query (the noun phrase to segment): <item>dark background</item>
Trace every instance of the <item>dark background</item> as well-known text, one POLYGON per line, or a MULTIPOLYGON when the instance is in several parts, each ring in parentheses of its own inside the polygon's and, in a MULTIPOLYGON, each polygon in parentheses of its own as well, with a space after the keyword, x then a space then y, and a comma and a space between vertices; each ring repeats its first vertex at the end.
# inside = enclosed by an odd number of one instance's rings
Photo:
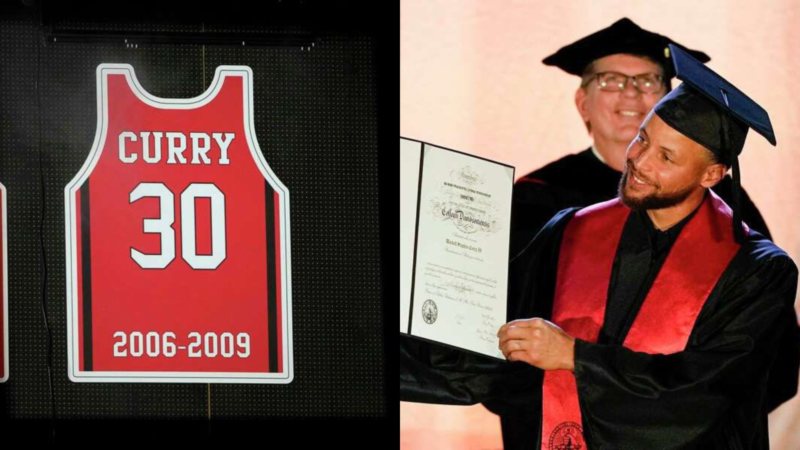
POLYGON ((395 146, 397 5, 383 2, 309 1, 220 2, 209 6, 196 2, 69 2, 5 1, 0 10, 0 180, 8 190, 9 323, 10 379, 0 386, 0 436, 17 433, 29 442, 79 443, 95 437, 124 438, 124 443, 229 443, 259 435, 261 444, 287 446, 312 442, 371 448, 380 440, 393 445, 398 422, 394 384, 387 381, 394 368, 384 333, 386 264, 397 241, 381 238, 389 205, 396 211, 396 198, 380 180, 394 179, 396 168, 385 159, 390 131, 395 146), (254 74, 255 127, 261 149, 271 168, 291 192, 294 381, 287 385, 165 384, 75 384, 67 379, 63 189, 88 156, 96 128, 95 70, 100 62, 130 63, 145 90, 158 97, 193 98, 206 90, 219 64, 250 65, 254 74))

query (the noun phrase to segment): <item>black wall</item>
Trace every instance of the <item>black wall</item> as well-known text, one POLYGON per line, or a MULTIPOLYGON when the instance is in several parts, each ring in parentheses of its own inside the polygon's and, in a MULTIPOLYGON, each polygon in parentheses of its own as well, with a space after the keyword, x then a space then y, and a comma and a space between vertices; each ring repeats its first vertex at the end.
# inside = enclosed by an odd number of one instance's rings
MULTIPOLYGON (((130 440, 149 439, 150 429, 199 442, 232 425, 260 419, 281 419, 271 429, 289 431, 287 419, 328 418, 323 422, 301 422, 301 428, 313 433, 316 426, 327 426, 346 442, 359 440, 365 428, 396 413, 386 382, 389 367, 385 352, 380 226, 379 139, 388 138, 387 123, 394 127, 396 84, 385 82, 386 52, 396 61, 396 50, 377 34, 382 25, 377 10, 353 3, 264 2, 259 10, 235 1, 196 11, 152 2, 132 2, 128 12, 97 4, 75 8, 63 2, 43 3, 16 1, 0 17, 0 180, 8 190, 8 219, 10 380, 0 386, 0 431, 24 422, 39 427, 34 439, 63 441, 86 438, 76 430, 89 423, 130 440), (75 384, 67 378, 64 213, 64 188, 88 156, 96 129, 95 67, 110 62, 132 64, 143 87, 156 97, 193 98, 206 90, 218 65, 248 65, 254 70, 255 130, 266 160, 291 193, 292 300, 295 377, 290 385, 160 384, 75 384), (251 45, 228 45, 227 39, 246 35, 251 45)), ((385 195, 394 209, 396 197, 385 195)))

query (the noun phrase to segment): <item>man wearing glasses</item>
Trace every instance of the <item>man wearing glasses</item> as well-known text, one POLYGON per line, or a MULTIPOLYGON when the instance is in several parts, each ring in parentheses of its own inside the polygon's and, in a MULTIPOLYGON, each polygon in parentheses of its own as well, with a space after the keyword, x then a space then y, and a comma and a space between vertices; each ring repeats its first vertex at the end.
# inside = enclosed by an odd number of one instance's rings
MULTIPOLYGON (((543 60, 544 64, 557 67, 570 74, 581 77, 581 83, 575 94, 576 107, 593 140, 593 146, 582 152, 566 156, 520 178, 515 185, 512 218, 512 254, 516 254, 529 242, 550 218, 567 207, 586 206, 616 197, 626 150, 648 111, 671 90, 671 80, 675 75, 665 51, 669 43, 679 46, 702 63, 711 60, 705 53, 684 47, 667 37, 643 29, 627 18, 623 18, 610 26, 564 47, 543 60)), ((749 226, 771 239, 769 230, 757 208, 743 190, 742 195, 742 217, 749 226)), ((730 205, 732 182, 731 177, 727 176, 713 190, 730 205)))

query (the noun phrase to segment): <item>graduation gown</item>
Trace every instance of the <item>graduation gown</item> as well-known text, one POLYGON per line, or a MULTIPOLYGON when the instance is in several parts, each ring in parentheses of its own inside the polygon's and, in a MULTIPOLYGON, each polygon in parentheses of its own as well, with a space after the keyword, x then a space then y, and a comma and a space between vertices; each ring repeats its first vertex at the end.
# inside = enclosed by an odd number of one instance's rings
MULTIPOLYGON (((616 198, 621 174, 598 159, 590 148, 577 154, 568 155, 522 177, 515 183, 513 193, 511 232, 511 254, 516 254, 531 240, 547 221, 560 211, 569 207, 582 207, 616 198)), ((780 344, 779 359, 768 386, 768 409, 773 410, 796 394, 800 369, 800 353, 793 350, 800 345, 800 326, 793 325, 780 344)), ((742 221, 772 241, 770 232, 761 214, 746 192, 741 189, 741 211, 742 221)), ((727 174, 712 190, 728 204, 732 204, 732 178, 727 174)), ((509 305, 513 310, 518 305, 509 305)))
MULTIPOLYGON (((684 351, 669 355, 655 355, 630 351, 621 345, 675 239, 693 214, 666 232, 655 230, 645 212, 628 215, 612 268, 604 321, 597 343, 575 341, 575 374, 587 444, 590 449, 764 449, 769 448, 767 426, 767 380, 782 337, 796 322, 793 306, 797 285, 797 268, 789 256, 758 232, 752 231, 720 277, 697 318, 684 351)), ((540 448, 541 436, 541 386, 544 372, 522 362, 510 363, 401 336, 400 365, 401 400, 464 405, 482 402, 489 408, 520 427, 503 435, 506 448, 540 448)), ((566 225, 579 208, 568 208, 552 218, 532 242, 510 262, 509 297, 517 307, 509 312, 509 319, 536 317, 550 318, 561 239, 566 225)))

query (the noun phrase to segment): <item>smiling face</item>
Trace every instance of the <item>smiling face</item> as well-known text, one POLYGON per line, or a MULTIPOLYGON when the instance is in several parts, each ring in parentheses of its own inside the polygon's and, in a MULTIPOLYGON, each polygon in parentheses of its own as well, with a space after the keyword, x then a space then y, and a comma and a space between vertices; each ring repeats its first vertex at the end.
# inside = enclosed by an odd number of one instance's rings
POLYGON ((723 178, 727 170, 723 164, 715 163, 709 150, 669 126, 655 113, 651 112, 642 124, 636 136, 628 147, 624 169, 619 188, 619 193, 623 204, 632 208, 652 210, 667 208, 679 205, 691 197, 703 196, 704 189, 713 186, 723 178))
MULTIPOLYGON (((577 89, 575 102, 583 120, 589 125, 593 139, 604 147, 616 147, 620 148, 618 157, 622 159, 622 150, 635 136, 648 111, 666 94, 666 88, 657 94, 642 94, 634 87, 632 80, 628 80, 627 86, 623 91, 611 92, 601 90, 594 80, 577 89)), ((617 72, 630 76, 648 73, 663 74, 660 66, 647 58, 626 54, 614 54, 593 61, 590 68, 590 73, 617 72)))

